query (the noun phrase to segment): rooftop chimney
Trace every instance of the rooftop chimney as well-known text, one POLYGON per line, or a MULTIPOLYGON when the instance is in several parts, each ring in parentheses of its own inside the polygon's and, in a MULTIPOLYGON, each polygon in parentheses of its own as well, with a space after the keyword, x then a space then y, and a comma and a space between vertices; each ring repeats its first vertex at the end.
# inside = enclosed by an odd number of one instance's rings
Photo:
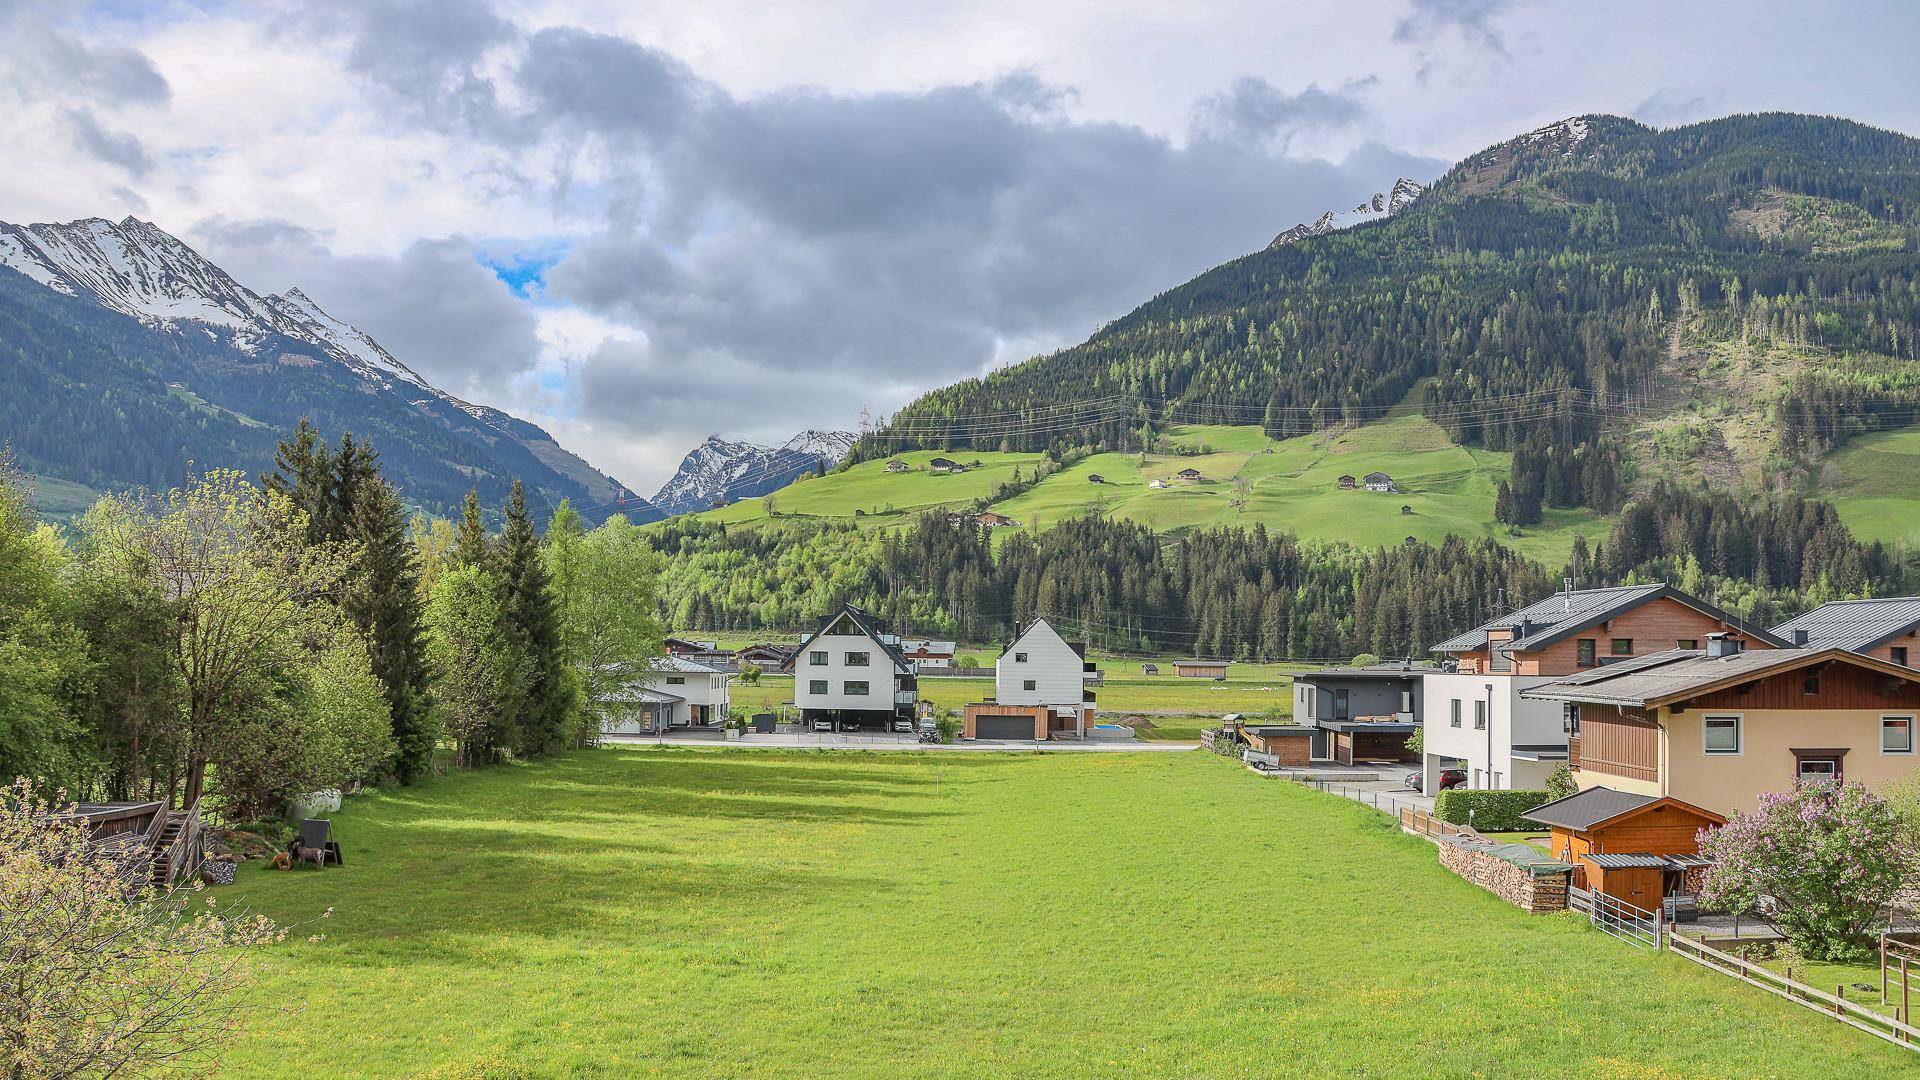
POLYGON ((1803 647, 1807 645, 1809 641, 1809 633, 1807 629, 1803 628, 1795 628, 1792 633, 1792 638, 1793 644, 1797 647, 1803 647))
POLYGON ((1707 635, 1706 655, 1710 658, 1718 658, 1736 655, 1744 650, 1744 641, 1725 632, 1718 632, 1707 635))

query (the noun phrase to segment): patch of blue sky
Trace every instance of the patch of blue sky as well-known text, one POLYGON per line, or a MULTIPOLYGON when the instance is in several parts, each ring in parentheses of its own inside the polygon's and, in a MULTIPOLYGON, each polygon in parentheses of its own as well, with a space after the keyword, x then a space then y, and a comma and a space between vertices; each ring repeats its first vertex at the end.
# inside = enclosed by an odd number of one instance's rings
POLYGON ((477 260, 490 269, 500 281, 516 295, 524 299, 539 301, 545 292, 545 274, 570 254, 574 241, 564 238, 551 238, 531 241, 505 241, 483 242, 476 254, 477 260))

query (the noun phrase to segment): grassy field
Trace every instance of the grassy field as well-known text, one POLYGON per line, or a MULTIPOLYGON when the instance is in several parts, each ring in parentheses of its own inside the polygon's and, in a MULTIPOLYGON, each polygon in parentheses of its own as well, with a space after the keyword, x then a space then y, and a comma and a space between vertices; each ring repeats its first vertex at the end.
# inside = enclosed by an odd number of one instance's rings
MULTIPOLYGON (((1029 490, 992 506, 1030 530, 1040 530, 1095 509, 1169 533, 1195 527, 1262 524, 1313 540, 1340 540, 1368 547, 1401 543, 1409 535, 1435 544, 1449 535, 1492 537, 1555 566, 1566 559, 1576 532, 1598 541, 1609 528, 1607 520, 1587 511, 1549 509, 1543 522, 1514 537, 1492 519, 1496 486, 1508 473, 1511 455, 1457 446, 1432 422, 1409 410, 1373 424, 1284 440, 1269 440, 1258 426, 1179 426, 1166 432, 1167 454, 1095 454, 1053 474, 1029 490), (1388 472, 1403 490, 1390 493, 1339 490, 1340 475, 1362 476, 1375 470, 1388 472), (1180 482, 1175 475, 1188 467, 1201 472, 1202 480, 1180 482)), ((824 477, 803 479, 771 496, 780 514, 854 519, 866 527, 900 527, 928 509, 960 507, 988 495, 1019 466, 1029 477, 1040 455, 950 452, 945 456, 982 462, 982 468, 955 475, 935 475, 925 465, 940 452, 900 454, 914 471, 887 474, 883 460, 866 462, 824 477)), ((769 520, 765 499, 752 499, 703 514, 706 519, 749 524, 769 520)))
POLYGON ((1820 474, 1823 491, 1817 492, 1834 503, 1847 527, 1862 541, 1920 543, 1920 426, 1866 435, 1850 440, 1831 455, 1820 474))
POLYGON ((54 522, 68 522, 92 507, 102 493, 94 489, 77 483, 45 476, 34 476, 29 478, 32 488, 32 504, 43 519, 54 522))
POLYGON ((1441 869, 1432 848, 1361 805, 1291 785, 1256 782, 1236 765, 1208 754, 889 754, 607 749, 439 780, 413 789, 356 799, 333 819, 349 862, 326 871, 278 872, 248 863, 227 895, 300 928, 261 958, 255 1000, 221 1075, 307 1077, 943 1076, 1810 1077, 1889 1075, 1912 1067, 1905 1053, 1670 956, 1633 950, 1571 918, 1529 916, 1441 869))
MULTIPOLYGON (((1223 682, 1177 679, 1170 675, 1149 676, 1109 671, 1103 685, 1095 689, 1098 710, 1109 713, 1133 712, 1215 718, 1226 712, 1291 715, 1291 680, 1278 665, 1234 665, 1231 678, 1223 682)), ((994 695, 994 681, 988 668, 981 677, 924 677, 919 680, 920 695, 939 709, 957 711, 969 703, 987 700, 994 695)), ((734 712, 759 711, 793 703, 793 677, 763 674, 758 685, 750 686, 735 680, 728 691, 734 712)))

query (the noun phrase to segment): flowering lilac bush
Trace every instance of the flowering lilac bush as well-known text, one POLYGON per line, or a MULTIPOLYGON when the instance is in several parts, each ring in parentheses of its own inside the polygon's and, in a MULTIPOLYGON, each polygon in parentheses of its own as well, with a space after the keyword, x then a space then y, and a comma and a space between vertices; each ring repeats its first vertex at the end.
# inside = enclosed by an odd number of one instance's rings
POLYGON ((1759 915, 1812 960, 1846 960, 1866 953, 1865 936, 1906 878, 1912 863, 1893 807, 1858 784, 1806 783, 1790 791, 1762 795, 1757 812, 1736 814, 1726 825, 1701 832, 1701 851, 1714 860, 1706 875, 1700 899, 1707 905, 1743 915, 1759 915))

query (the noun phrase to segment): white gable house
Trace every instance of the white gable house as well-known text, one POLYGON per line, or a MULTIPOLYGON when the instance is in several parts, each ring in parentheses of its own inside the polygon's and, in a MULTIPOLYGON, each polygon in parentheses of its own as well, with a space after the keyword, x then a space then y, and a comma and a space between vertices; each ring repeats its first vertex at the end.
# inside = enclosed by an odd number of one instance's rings
POLYGON ((910 731, 918 703, 916 667, 902 651, 899 638, 886 630, 885 623, 853 605, 844 605, 802 642, 788 667, 794 676, 795 701, 805 723, 830 723, 835 731, 866 729, 910 731))
POLYGON ((667 656, 655 661, 647 673, 630 684, 627 691, 602 720, 602 734, 659 734, 675 728, 703 727, 724 722, 729 714, 729 684, 733 673, 679 656, 667 656))
POLYGON ((1094 693, 1088 684, 1098 676, 1094 665, 1085 660, 1083 647, 1068 642, 1045 619, 1038 619, 1021 629, 995 662, 996 689, 994 701, 968 707, 965 733, 968 738, 1056 738, 1063 734, 1084 736, 1094 711, 1094 693))

